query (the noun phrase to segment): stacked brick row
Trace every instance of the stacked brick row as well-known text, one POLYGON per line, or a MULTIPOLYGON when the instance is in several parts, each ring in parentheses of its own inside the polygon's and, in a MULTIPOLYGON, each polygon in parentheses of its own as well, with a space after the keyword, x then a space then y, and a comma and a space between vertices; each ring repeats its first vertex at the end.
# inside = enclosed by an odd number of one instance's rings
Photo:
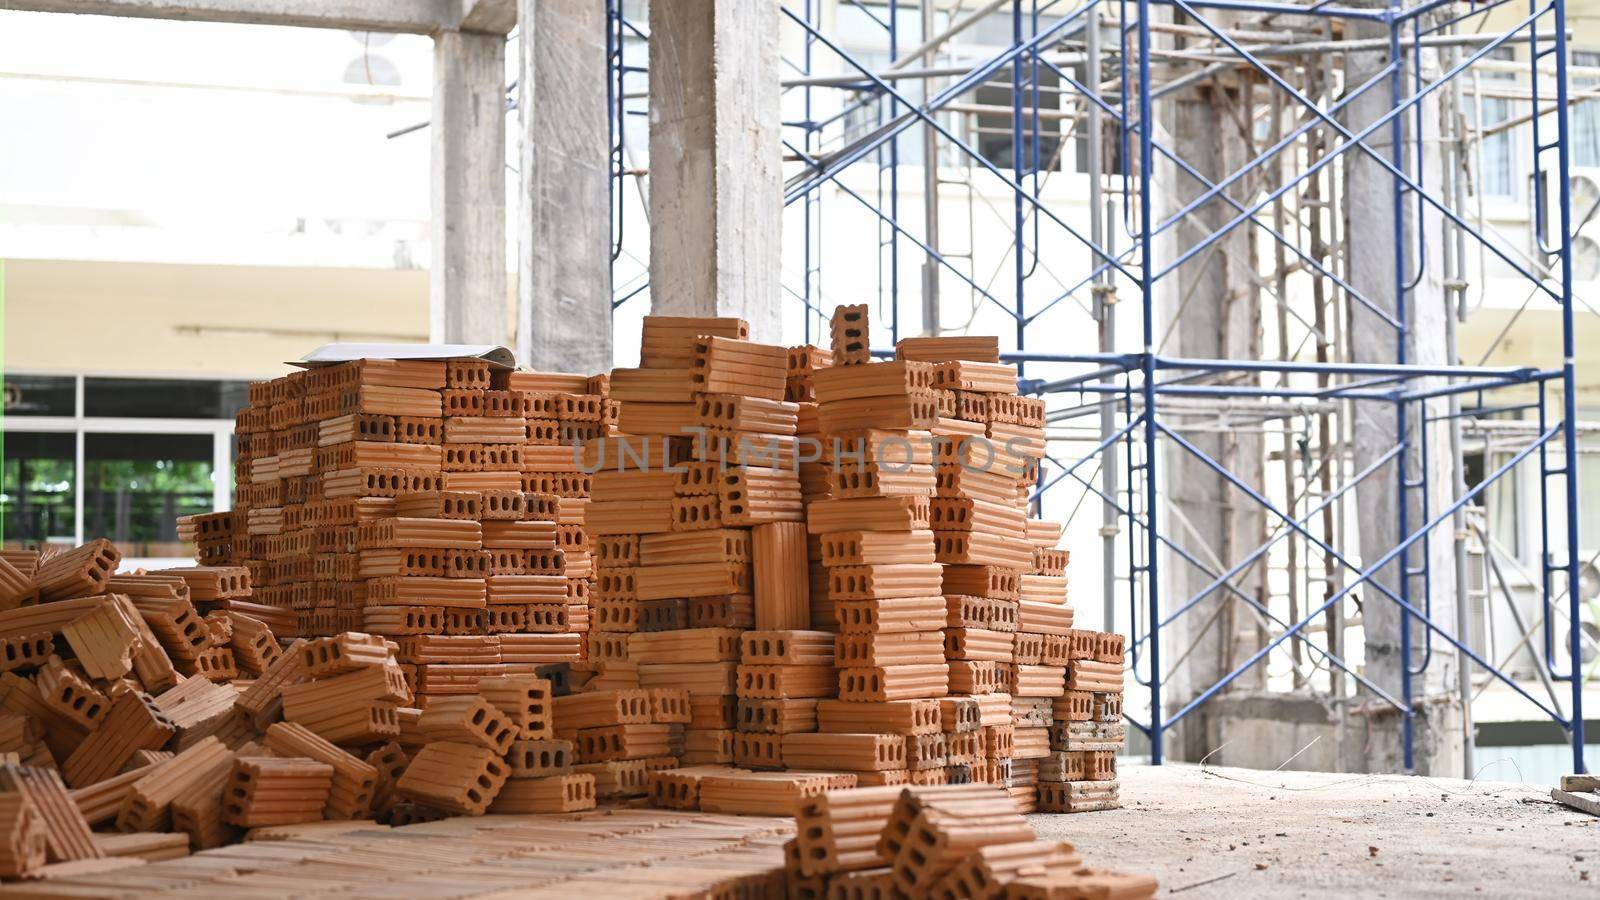
POLYGON ((789 896, 979 898, 1154 898, 1158 883, 1151 877, 1087 868, 1071 843, 1039 840, 1006 791, 987 784, 833 789, 803 800, 796 813, 796 836, 785 846, 789 896))
MULTIPOLYGON (((1120 806, 1116 758, 1127 742, 1122 713, 1125 638, 1121 635, 1075 629, 1069 636, 1066 691, 1053 701, 1049 736, 1049 754, 1038 761, 1038 801, 1040 811, 1067 813, 1112 809, 1120 806)), ((1041 551, 1041 557, 1049 559, 1052 554, 1041 551)))
POLYGON ((944 612, 943 650, 949 666, 952 699, 945 702, 963 730, 950 738, 952 748, 958 748, 960 762, 952 761, 952 780, 996 783, 1031 801, 1033 793, 1016 785, 1029 777, 1027 757, 1015 740, 1020 712, 1014 707, 1019 673, 1028 674, 1018 654, 1028 640, 1018 633, 1018 576, 1031 562, 1033 549, 1027 539, 1027 491, 1036 478, 1036 461, 1043 453, 1043 403, 1016 395, 1016 369, 999 363, 997 342, 963 338, 922 338, 903 341, 896 351, 901 364, 928 366, 937 409, 936 489, 930 513, 937 559, 941 565, 944 612))
POLYGON ((539 664, 581 659, 592 565, 583 519, 588 487, 572 445, 607 433, 611 416, 603 378, 506 371, 479 359, 419 360, 364 359, 308 370, 251 386, 250 406, 239 413, 236 508, 228 513, 192 517, 181 523, 202 562, 231 562, 249 569, 254 590, 247 609, 285 636, 319 636, 354 630, 393 638, 419 706, 429 698, 467 694, 480 676, 531 672, 539 664))
POLYGON ((835 651, 840 696, 817 705, 817 734, 789 734, 783 741, 783 761, 791 767, 839 769, 856 773, 861 784, 941 783, 946 777, 950 737, 961 727, 953 710, 948 732, 944 726, 941 702, 949 690, 949 670, 943 655, 944 602, 929 515, 935 484, 930 429, 937 419, 929 366, 918 363, 870 363, 865 307, 843 307, 834 315, 830 365, 810 373, 827 477, 825 495, 814 495, 808 509, 808 528, 816 538, 825 592, 813 598, 813 622, 829 620, 837 633, 835 651))
MULTIPOLYGON (((684 763, 729 763, 735 760, 741 678, 750 678, 746 699, 758 699, 766 672, 741 667, 744 630, 789 631, 808 627, 803 504, 795 465, 798 405, 784 400, 788 361, 785 349, 749 342, 747 324, 737 319, 645 318, 640 368, 615 370, 610 380, 618 411, 618 435, 586 444, 584 464, 593 471, 593 493, 586 522, 596 541, 596 582, 589 658, 606 684, 620 688, 682 688, 690 694, 690 713, 678 750, 684 763)), ((745 757, 754 761, 760 749, 747 743, 745 757)))

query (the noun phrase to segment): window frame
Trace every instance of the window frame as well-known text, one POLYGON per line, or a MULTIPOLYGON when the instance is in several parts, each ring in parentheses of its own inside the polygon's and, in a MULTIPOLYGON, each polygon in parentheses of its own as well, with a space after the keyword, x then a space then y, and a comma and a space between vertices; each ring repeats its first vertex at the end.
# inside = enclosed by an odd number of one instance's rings
POLYGON ((212 512, 231 509, 233 489, 233 447, 234 419, 117 417, 91 417, 85 415, 85 385, 88 378, 135 378, 151 380, 260 380, 256 379, 232 379, 208 373, 203 378, 162 373, 94 372, 63 373, 25 369, 4 372, 4 378, 16 375, 70 377, 74 380, 73 416, 18 416, 7 418, 0 412, 0 431, 74 434, 74 468, 73 485, 74 541, 80 545, 89 537, 84 534, 84 511, 86 467, 85 436, 89 434, 126 434, 130 433, 210 436, 212 440, 212 512))

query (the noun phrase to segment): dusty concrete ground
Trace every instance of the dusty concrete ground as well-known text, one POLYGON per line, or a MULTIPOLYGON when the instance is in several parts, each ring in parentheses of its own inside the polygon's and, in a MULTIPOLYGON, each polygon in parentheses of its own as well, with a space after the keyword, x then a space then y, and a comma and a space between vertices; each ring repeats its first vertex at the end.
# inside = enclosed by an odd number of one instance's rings
POLYGON ((1161 894, 1191 900, 1246 897, 1600 897, 1600 820, 1551 802, 1548 786, 1438 778, 1298 772, 1170 765, 1161 767, 1124 766, 1120 774, 1123 810, 1031 818, 1040 838, 1073 841, 1089 864, 1157 875, 1161 894))

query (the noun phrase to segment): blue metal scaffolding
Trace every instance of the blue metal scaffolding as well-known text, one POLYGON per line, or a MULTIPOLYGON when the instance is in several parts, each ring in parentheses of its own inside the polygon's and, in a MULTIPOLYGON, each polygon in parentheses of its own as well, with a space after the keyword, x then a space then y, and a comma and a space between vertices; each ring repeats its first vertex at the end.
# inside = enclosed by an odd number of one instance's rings
MULTIPOLYGON (((867 65, 824 29, 821 0, 805 0, 782 10, 802 55, 785 61, 786 94, 800 118, 786 122, 785 154, 793 169, 784 194, 804 224, 799 281, 784 288, 805 309, 805 338, 825 332, 821 224, 824 190, 875 219, 879 232, 878 300, 893 340, 900 336, 901 256, 918 255, 1015 321, 1013 361, 1027 393, 1073 399, 1102 414, 1099 442, 1079 459, 1049 457, 1035 498, 1071 482, 1105 506, 1121 534, 1118 581, 1124 585, 1133 672, 1149 694, 1148 719, 1129 719, 1149 738, 1152 762, 1162 763, 1169 730, 1289 641, 1402 716, 1404 765, 1414 767, 1415 679, 1426 671, 1437 643, 1505 685, 1567 731, 1576 771, 1585 771, 1582 652, 1579 538, 1571 198, 1569 194, 1568 42, 1565 0, 1531 0, 1514 24, 1454 41, 1464 24, 1481 26, 1510 0, 1467 5, 1436 0, 1385 8, 1229 0, 1010 0, 1010 45, 945 75, 924 74, 921 94, 904 87, 907 73, 867 65), (1395 338, 1391 363, 1183 358, 1159 351, 1157 292, 1183 266, 1232 233, 1252 231, 1329 291, 1387 323, 1395 338), (1524 463, 1538 467, 1542 619, 1539 663, 1551 680, 1569 683, 1569 702, 1538 698, 1437 618, 1427 544, 1494 485, 1524 463), (1475 65, 1512 46, 1526 48, 1535 183, 1555 188, 1538 207, 1541 263, 1528 265, 1474 223, 1424 166, 1423 104, 1468 77, 1475 65), (1392 448, 1302 506, 1276 503, 1174 427, 1169 411, 1175 401, 1231 400, 1380 404, 1393 409, 1398 437, 1392 448), (1497 261, 1560 314, 1563 359, 1553 368, 1416 364, 1407 358, 1430 225, 1497 261), (1211 181, 1156 137, 1156 104, 1172 90, 1172 54, 1152 43, 1176 22, 1206 45, 1191 66, 1244 73, 1304 119, 1231 174, 1211 181), (933 132, 942 151, 1009 188, 1011 204, 1010 298, 962 268, 899 210, 902 143, 915 128, 933 132), (1381 297, 1358 289, 1303 233, 1259 219, 1337 162, 1362 154, 1388 178, 1394 276, 1381 297), (1269 539, 1222 566, 1207 565, 1170 536, 1162 517, 1164 483, 1158 448, 1189 454, 1279 525, 1269 539), (1280 629, 1230 672, 1171 712, 1164 707, 1163 632, 1220 590, 1280 629), (1387 36, 1362 45, 1385 59, 1373 76, 1318 100, 1297 88, 1270 56, 1284 49, 1231 36, 1238 16, 1309 23, 1358 23, 1387 36), (1115 157, 1115 170, 1090 172, 1096 205, 1103 187, 1117 209, 1086 234, 1042 197, 1045 79, 1072 99, 1096 156, 1115 157), (1536 415, 1535 435, 1438 510, 1427 499, 1435 486, 1427 464, 1429 424, 1502 415, 1509 410, 1536 415), (1314 622, 1360 590, 1366 603, 1394 603, 1401 611, 1399 689, 1378 685, 1340 657, 1331 633, 1322 647, 1307 636, 1314 622), (1319 604, 1285 618, 1233 582, 1286 540, 1300 542, 1342 575, 1319 604), (1394 485, 1399 542, 1377 558, 1356 560, 1314 521, 1356 488, 1384 478, 1394 485), (1137 296, 1138 350, 1056 354, 1029 349, 1060 344, 1061 322, 1045 317, 1069 305, 1109 318, 1116 295, 1137 296), (1011 141, 1008 171, 979 150, 949 112, 982 86, 1009 84, 1011 141), (1046 231, 1081 248, 1084 269, 1065 287, 1038 278, 1046 231), (1165 218, 1154 207, 1158 163, 1195 180, 1202 192, 1165 218), (1226 204, 1231 218, 1197 241, 1178 247, 1173 226, 1211 202, 1226 204), (1210 580, 1187 598, 1162 596, 1162 565, 1195 565, 1210 580), (1270 191, 1241 202, 1229 190, 1271 165, 1289 169, 1270 191), (1387 111, 1358 126, 1345 124, 1353 102, 1387 92, 1387 111), (1460 57, 1431 78, 1421 59, 1441 46, 1460 47, 1460 57), (862 165, 876 168, 876 191, 862 191, 842 176, 862 165), (1554 616, 1559 604, 1568 616, 1564 671, 1554 616), (1554 67, 1553 90, 1542 98, 1541 67, 1554 67), (1548 513, 1564 510, 1563 532, 1552 535, 1548 513), (1110 469, 1117 477, 1097 485, 1086 469, 1110 469), (1026 377, 1040 369, 1076 372, 1065 377, 1026 377), (871 127, 848 134, 841 124, 850 117, 871 127), (1323 142, 1318 154, 1302 152, 1313 135, 1323 142), (1392 157, 1372 148, 1368 139, 1395 148, 1392 157), (845 75, 817 77, 825 62, 845 75)), ((644 63, 624 54, 628 34, 646 37, 611 0, 616 184, 625 172, 622 117, 638 114, 621 87, 644 63)), ((904 49, 899 16, 915 2, 839 0, 881 26, 891 61, 904 49)), ((626 217, 614 202, 614 232, 619 248, 626 217)), ((618 306, 644 289, 635 285, 614 300, 618 306)))

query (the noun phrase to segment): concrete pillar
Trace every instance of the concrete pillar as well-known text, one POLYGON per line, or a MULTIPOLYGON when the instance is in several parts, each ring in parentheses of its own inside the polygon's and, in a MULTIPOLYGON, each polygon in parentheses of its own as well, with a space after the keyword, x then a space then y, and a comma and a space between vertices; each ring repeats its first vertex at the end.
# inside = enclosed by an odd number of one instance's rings
MULTIPOLYGON (((1262 353, 1260 296, 1250 275, 1254 253, 1248 225, 1240 226, 1162 280, 1158 301, 1158 337, 1165 336, 1164 354, 1177 357, 1258 360, 1262 353)), ((1216 573, 1225 571, 1265 539, 1265 512, 1186 449, 1168 441, 1162 459, 1166 500, 1163 533, 1216 573)), ((1220 586, 1163 632, 1163 657, 1173 668, 1167 709, 1176 710, 1225 676, 1256 649, 1255 618, 1243 600, 1220 586)), ((1248 118, 1238 107, 1247 102, 1225 78, 1178 93, 1167 105, 1161 120, 1169 133, 1159 136, 1188 164, 1215 184, 1252 157, 1237 123, 1248 118)), ((1213 414, 1168 414, 1163 421, 1245 483, 1265 490, 1262 436, 1253 429, 1223 432, 1195 427, 1215 425, 1213 414)), ((1235 216, 1237 210, 1220 197, 1205 203, 1171 229, 1172 240, 1157 251, 1164 260, 1201 241, 1235 216)), ((1176 608, 1211 582, 1214 576, 1169 552, 1161 560, 1168 609, 1176 608)), ((1208 188, 1170 163, 1158 163, 1160 219, 1166 220, 1208 188)), ((1216 747, 1206 741, 1210 707, 1203 706, 1175 729, 1169 744, 1172 759, 1197 760, 1216 747)), ((1264 600, 1265 562, 1233 579, 1240 592, 1264 600)), ((1232 681, 1233 690, 1265 684, 1264 662, 1232 681)), ((1228 194, 1241 203, 1249 203, 1249 190, 1237 187, 1228 194)))
POLYGON ((782 194, 780 108, 779 0, 673 0, 650 3, 650 256, 652 313, 665 315, 740 316, 750 321, 752 340, 781 342, 780 290, 782 194))
POLYGON ((430 273, 430 336, 434 342, 507 344, 508 328, 505 208, 505 111, 504 34, 444 30, 435 34, 433 102, 431 116, 432 263, 430 273))
MULTIPOLYGON (((1344 154, 1346 185, 1345 207, 1350 283, 1384 313, 1398 315, 1395 269, 1394 176, 1378 161, 1358 149, 1344 154)), ((1451 361, 1444 318, 1449 295, 1442 286, 1442 230, 1438 213, 1424 208, 1426 258, 1420 281, 1406 294, 1407 362, 1439 366, 1451 361)), ((1436 640, 1427 673, 1413 681, 1413 694, 1431 698, 1418 709, 1417 772, 1459 775, 1460 734, 1447 725, 1456 708, 1444 693, 1455 688, 1455 657, 1448 645, 1436 640)), ((1367 676, 1398 698, 1402 690, 1401 615, 1399 607, 1373 587, 1359 587, 1367 676)), ((1359 552, 1363 560, 1377 560, 1398 543, 1399 476, 1393 463, 1357 488, 1359 552)), ((1353 470, 1362 470, 1395 446, 1398 434, 1395 407, 1385 402, 1355 403, 1353 470)), ((1397 333, 1389 323, 1357 301, 1351 301, 1351 345, 1353 362, 1394 363, 1398 357, 1397 333)), ((1437 424, 1429 435, 1430 460, 1420 455, 1420 408, 1408 418, 1410 478, 1419 476, 1423 465, 1433 467, 1431 509, 1435 513, 1449 503, 1448 434, 1437 424)), ((1430 542, 1434 620, 1454 632, 1454 572, 1450 529, 1446 526, 1434 532, 1430 542)), ((1392 105, 1387 81, 1374 87, 1347 106, 1346 125, 1353 133, 1385 114, 1392 105)), ((1371 751, 1391 761, 1388 770, 1399 769, 1399 716, 1371 718, 1371 751)), ((1436 191, 1443 165, 1439 155, 1438 104, 1432 99, 1423 102, 1429 187, 1436 191)), ((1388 65, 1388 50, 1346 53, 1346 85, 1362 84, 1388 65)), ((1418 205, 1408 202, 1403 235, 1407 282, 1419 271, 1418 205)), ((1364 141, 1385 159, 1394 159, 1392 132, 1386 125, 1364 141)), ((1430 636, 1425 627, 1412 622, 1412 666, 1420 665, 1430 636)), ((1385 25, 1351 22, 1350 38, 1388 37, 1385 25)), ((1414 530, 1425 521, 1419 491, 1408 491, 1409 528, 1414 530)), ((1390 564, 1373 580, 1398 593, 1398 564, 1390 564)), ((1423 54, 1424 81, 1438 77, 1437 51, 1423 54)), ((1413 605, 1422 608, 1422 579, 1412 579, 1413 605)), ((1416 544, 1409 564, 1419 566, 1424 551, 1416 544)), ((1423 389, 1433 383, 1421 380, 1409 386, 1423 389)), ((1376 0, 1363 0, 1355 5, 1377 6, 1376 0)), ((1442 401, 1431 412, 1443 412, 1442 401)), ((1413 118, 1405 115, 1408 131, 1413 118)))
POLYGON ((588 373, 610 370, 612 364, 608 109, 607 105, 606 6, 599 0, 518 0, 520 45, 519 120, 521 126, 517 344, 519 362, 534 369, 588 373))

